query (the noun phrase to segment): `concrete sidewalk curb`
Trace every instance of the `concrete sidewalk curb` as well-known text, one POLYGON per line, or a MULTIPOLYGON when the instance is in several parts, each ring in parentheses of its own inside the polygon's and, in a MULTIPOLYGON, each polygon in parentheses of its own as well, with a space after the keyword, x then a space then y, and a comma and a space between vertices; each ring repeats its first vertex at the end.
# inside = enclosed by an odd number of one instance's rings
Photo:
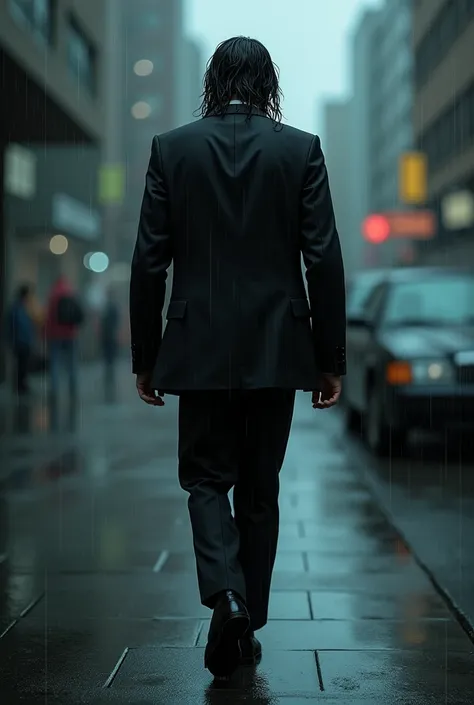
POLYGON ((357 470, 360 474, 370 494, 387 521, 394 529, 401 539, 409 551, 414 560, 427 576, 436 591, 446 604, 449 610, 474 645, 474 626, 465 613, 459 606, 448 590, 444 588, 428 565, 423 561, 404 532, 400 529, 395 516, 386 506, 383 497, 379 494, 376 484, 373 480, 369 471, 363 468, 360 464, 356 464, 357 470))

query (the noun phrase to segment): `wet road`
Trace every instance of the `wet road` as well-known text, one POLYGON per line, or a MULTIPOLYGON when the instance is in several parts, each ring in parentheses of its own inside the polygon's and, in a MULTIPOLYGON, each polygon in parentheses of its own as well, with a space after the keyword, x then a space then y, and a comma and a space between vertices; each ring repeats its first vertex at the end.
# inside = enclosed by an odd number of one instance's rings
POLYGON ((261 633, 265 656, 257 671, 242 669, 226 687, 216 688, 202 665, 209 613, 199 605, 185 498, 176 480, 176 401, 168 397, 165 409, 150 410, 134 398, 133 380, 126 374, 113 407, 101 402, 100 379, 87 379, 84 403, 74 416, 62 410, 57 428, 48 434, 48 413, 39 402, 22 418, 25 427, 34 420, 35 434, 21 438, 11 422, 1 441, 2 465, 0 548, 0 690, 2 702, 51 703, 110 703, 187 705, 203 703, 300 705, 311 702, 357 705, 471 703, 474 689, 474 645, 379 507, 360 467, 364 454, 351 442, 342 442, 338 413, 314 413, 307 394, 298 398, 293 432, 282 477, 281 537, 273 585, 270 622, 261 633))

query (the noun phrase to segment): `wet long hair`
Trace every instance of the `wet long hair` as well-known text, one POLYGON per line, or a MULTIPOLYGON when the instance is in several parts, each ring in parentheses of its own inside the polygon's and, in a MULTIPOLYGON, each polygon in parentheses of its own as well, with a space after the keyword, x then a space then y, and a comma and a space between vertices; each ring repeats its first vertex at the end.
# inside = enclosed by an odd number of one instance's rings
POLYGON ((253 108, 259 108, 277 123, 281 123, 282 115, 280 104, 283 95, 279 85, 279 69, 274 63, 266 47, 258 40, 242 36, 238 36, 226 40, 219 44, 212 57, 208 61, 204 78, 204 89, 202 95, 202 102, 197 113, 203 117, 211 115, 223 115, 231 99, 239 100, 249 107, 249 116, 253 108))

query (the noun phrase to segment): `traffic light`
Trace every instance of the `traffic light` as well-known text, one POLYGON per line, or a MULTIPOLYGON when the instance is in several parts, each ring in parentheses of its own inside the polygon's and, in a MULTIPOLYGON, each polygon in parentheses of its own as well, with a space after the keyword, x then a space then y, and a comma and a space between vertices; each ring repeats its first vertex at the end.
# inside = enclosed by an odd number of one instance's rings
POLYGON ((390 235, 390 222, 386 216, 378 214, 373 214, 365 218, 362 227, 362 234, 367 241, 373 244, 379 244, 387 240, 390 235))

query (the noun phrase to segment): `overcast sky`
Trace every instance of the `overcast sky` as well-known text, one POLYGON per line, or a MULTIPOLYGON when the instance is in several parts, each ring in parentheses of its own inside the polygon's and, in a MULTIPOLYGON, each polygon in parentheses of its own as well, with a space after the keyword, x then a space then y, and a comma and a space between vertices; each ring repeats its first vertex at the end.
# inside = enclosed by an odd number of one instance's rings
POLYGON ((343 95, 348 91, 348 37, 364 8, 381 5, 381 0, 186 0, 185 20, 187 32, 201 41, 207 59, 219 42, 228 37, 241 34, 257 38, 266 45, 281 72, 281 84, 285 97, 283 106, 285 119, 299 128, 314 132, 321 130, 320 109, 327 97, 343 95))

